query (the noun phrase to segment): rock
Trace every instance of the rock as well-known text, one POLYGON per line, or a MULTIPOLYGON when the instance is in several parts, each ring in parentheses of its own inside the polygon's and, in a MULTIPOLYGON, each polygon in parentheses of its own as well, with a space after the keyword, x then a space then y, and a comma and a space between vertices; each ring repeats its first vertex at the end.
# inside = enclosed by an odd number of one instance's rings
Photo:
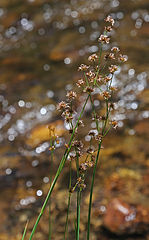
POLYGON ((149 124, 148 120, 145 120, 138 122, 135 126, 134 128, 137 134, 139 135, 148 136, 149 132, 149 124))
POLYGON ((118 198, 115 198, 108 204, 106 213, 103 220, 104 227, 105 227, 112 232, 116 234, 142 234, 149 229, 149 208, 146 208, 140 205, 134 206, 129 204, 118 198))
POLYGON ((79 57, 78 53, 79 52, 75 50, 72 43, 75 41, 77 42, 78 40, 78 33, 76 32, 68 32, 70 33, 65 33, 59 40, 59 41, 55 47, 53 48, 49 54, 49 58, 54 61, 60 61, 67 57, 68 57, 72 60, 73 58, 73 60, 79 57))
POLYGON ((39 144, 45 141, 50 141, 49 132, 48 126, 50 126, 54 128, 55 128, 55 135, 58 135, 59 137, 63 135, 65 131, 64 125, 62 120, 58 120, 52 123, 38 126, 33 129, 30 134, 28 140, 27 138, 26 144, 30 146, 31 147, 35 147, 39 144))

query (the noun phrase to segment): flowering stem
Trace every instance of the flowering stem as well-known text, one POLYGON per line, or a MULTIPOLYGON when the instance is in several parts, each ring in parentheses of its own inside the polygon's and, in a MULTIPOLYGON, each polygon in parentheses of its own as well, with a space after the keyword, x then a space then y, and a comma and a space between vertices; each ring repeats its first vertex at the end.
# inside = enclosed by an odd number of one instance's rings
MULTIPOLYGON (((49 199, 49 238, 47 239, 51 240, 52 232, 52 224, 51 209, 51 199, 49 199)), ((53 149, 51 152, 51 159, 50 174, 50 187, 52 183, 52 176, 53 162, 53 149)), ((52 148, 52 139, 51 141, 51 144, 50 144, 52 148)))
POLYGON ((42 206, 41 210, 33 227, 29 240, 32 240, 34 234, 41 218, 48 202, 49 200, 55 185, 64 166, 67 158, 71 149, 72 145, 72 141, 74 137, 75 131, 78 125, 79 121, 82 116, 84 111, 89 98, 89 95, 88 95, 84 104, 81 112, 78 119, 73 131, 73 132, 70 138, 68 145, 69 146, 68 149, 66 149, 64 154, 62 158, 59 166, 57 171, 50 188, 45 200, 42 206))
POLYGON ((96 154, 96 159, 93 171, 91 186, 90 195, 89 205, 88 214, 88 219, 87 234, 87 240, 89 240, 90 236, 90 226, 91 212, 92 202, 92 198, 94 183, 96 169, 98 161, 100 151, 101 147, 101 143, 103 142, 100 142, 98 147, 97 156, 96 154))
POLYGON ((94 104, 91 96, 90 94, 90 99, 91 103, 94 116, 96 124, 96 127, 99 134, 99 128, 98 121, 96 117, 96 114, 94 104))
POLYGON ((29 221, 27 221, 27 222, 24 229, 23 235, 21 240, 24 240, 26 234, 29 221))
POLYGON ((67 240, 68 238, 68 224, 69 212, 70 208, 71 196, 71 191, 70 193, 71 185, 72 171, 71 166, 71 162, 70 160, 70 165, 69 170, 70 174, 69 181, 69 189, 68 204, 67 211, 66 222, 65 226, 64 239, 65 240, 66 232, 67 234, 67 240))
POLYGON ((77 227, 76 240, 79 240, 79 232, 80 228, 79 230, 80 222, 80 211, 81 197, 81 190, 80 188, 77 192, 77 227))
MULTIPOLYGON (((87 234, 87 240, 91 239, 90 238, 90 227, 91 213, 92 203, 92 199, 94 184, 95 175, 98 161, 99 157, 99 154, 101 149, 102 139, 99 143, 98 147, 97 156, 96 154, 96 159, 93 171, 91 186, 90 195, 89 206, 88 215, 88 219, 87 234)), ((106 128, 107 123, 109 115, 109 111, 110 109, 108 107, 108 99, 106 102, 106 119, 104 123, 104 125, 102 131, 102 135, 103 135, 106 128)))

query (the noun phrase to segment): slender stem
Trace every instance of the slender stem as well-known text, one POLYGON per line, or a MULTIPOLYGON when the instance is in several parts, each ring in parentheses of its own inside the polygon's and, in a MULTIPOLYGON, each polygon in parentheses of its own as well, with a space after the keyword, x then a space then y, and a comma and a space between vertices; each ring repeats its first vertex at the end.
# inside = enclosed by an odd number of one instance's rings
POLYGON ((96 124, 96 127, 99 134, 99 128, 98 121, 96 117, 96 114, 95 109, 91 95, 90 94, 90 99, 91 103, 94 116, 96 124))
POLYGON ((109 115, 108 101, 107 99, 106 102, 106 117, 102 131, 103 136, 104 135, 107 123, 109 115))
POLYGON ((69 181, 69 191, 68 202, 67 213, 65 226, 64 239, 65 240, 66 232, 67 234, 67 240, 68 238, 68 224, 69 212, 70 208, 71 196, 71 191, 70 193, 71 185, 72 171, 71 166, 71 162, 70 160, 70 165, 69 170, 70 174, 69 181))
POLYGON ((29 221, 27 221, 24 229, 22 239, 20 240, 24 240, 26 234, 29 221))
POLYGON ((110 126, 104 134, 103 137, 105 137, 111 129, 113 127, 110 126))
POLYGON ((101 143, 103 142, 100 142, 98 147, 97 156, 96 154, 96 159, 93 171, 91 186, 90 195, 89 205, 88 214, 88 219, 87 234, 87 240, 89 240, 90 236, 90 226, 91 212, 92 202, 92 198, 94 183, 96 169, 98 161, 100 151, 101 147, 101 143))
MULTIPOLYGON (((76 233, 76 240, 79 240, 79 232, 80 218, 80 187, 77 191, 77 218, 76 233)), ((77 174, 77 178, 79 178, 79 156, 77 150, 77 148, 75 148, 76 156, 76 164, 77 174)), ((77 184, 78 186, 78 183, 77 184)))
MULTIPOLYGON (((88 215, 88 219, 87 234, 87 240, 91 239, 90 238, 90 227, 91 213, 92 203, 92 199, 94 184, 95 175, 98 161, 99 157, 99 155, 101 148, 102 141, 100 141, 98 147, 97 156, 96 154, 96 159, 93 171, 91 186, 90 195, 89 206, 88 215)), ((106 128, 106 127, 109 114, 108 101, 107 99, 106 104, 106 119, 104 123, 104 125, 102 130, 102 134, 103 136, 106 128)))
POLYGON ((77 229, 76 240, 79 240, 79 233, 80 227, 79 229, 80 225, 80 211, 81 197, 81 190, 80 188, 77 192, 77 229))
POLYGON ((86 81, 86 85, 89 86, 89 83, 85 72, 84 71, 84 76, 86 81))
MULTIPOLYGON (((47 239, 51 240, 52 234, 52 224, 51 209, 51 199, 49 199, 49 238, 47 239)), ((54 154, 52 149, 51 154, 51 159, 50 174, 50 187, 52 183, 52 174, 53 170, 52 172, 53 164, 53 159, 54 155, 53 157, 54 154)), ((51 144, 50 144, 52 148, 52 138, 51 140, 51 144)))
POLYGON ((57 171, 50 188, 45 200, 42 206, 41 210, 33 227, 29 240, 31 240, 32 239, 37 227, 40 220, 42 216, 48 202, 50 198, 52 192, 56 183, 63 168, 65 164, 66 160, 68 156, 72 146, 72 142, 74 137, 75 131, 78 125, 79 121, 82 116, 87 103, 89 98, 89 95, 88 95, 84 104, 81 112, 78 119, 73 131, 72 135, 71 136, 68 144, 69 148, 65 150, 65 152, 62 158, 59 166, 57 171))

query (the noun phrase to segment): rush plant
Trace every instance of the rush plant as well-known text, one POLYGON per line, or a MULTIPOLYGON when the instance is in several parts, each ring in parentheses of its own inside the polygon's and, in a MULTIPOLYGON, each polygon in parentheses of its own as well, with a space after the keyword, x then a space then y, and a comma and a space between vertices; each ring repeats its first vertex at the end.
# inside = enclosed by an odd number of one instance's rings
MULTIPOLYGON (((69 161, 69 171, 70 173, 68 195, 68 205, 66 217, 66 223, 64 227, 64 235, 63 240, 68 239, 69 233, 69 217, 72 194, 77 194, 75 230, 76 240, 79 240, 81 207, 81 199, 83 191, 86 187, 85 181, 89 168, 93 168, 88 209, 88 216, 86 232, 86 239, 90 240, 90 225, 91 221, 92 199, 95 177, 100 153, 104 139, 112 128, 116 129, 118 125, 117 121, 113 118, 114 109, 113 96, 117 90, 116 86, 113 83, 113 77, 118 68, 119 64, 126 61, 127 57, 121 54, 119 48, 116 46, 111 47, 109 44, 108 52, 104 53, 103 48, 110 43, 110 38, 114 25, 114 20, 110 15, 105 20, 105 26, 103 34, 99 38, 99 53, 95 53, 88 57, 89 65, 83 64, 79 66, 78 70, 82 72, 82 76, 76 83, 76 91, 69 91, 66 95, 66 101, 59 102, 57 109, 61 112, 62 116, 69 127, 69 131, 70 137, 69 141, 65 146, 65 151, 62 157, 55 176, 51 184, 50 188, 33 228, 29 240, 32 240, 39 222, 43 214, 48 203, 51 204, 51 195, 58 179, 65 165, 66 161, 69 161), (79 137, 79 129, 84 126, 83 117, 87 104, 91 105, 90 114, 90 120, 94 122, 96 127, 88 131, 89 142, 87 148, 79 137), (71 166, 72 161, 75 161, 77 178, 74 186, 72 186, 72 171, 71 166), (102 114, 99 108, 97 108, 94 101, 96 95, 100 99, 100 103, 102 107, 102 114), (80 95, 83 100, 81 104, 81 109, 76 107, 78 99, 80 99, 80 95), (84 162, 80 162, 80 158, 84 153, 85 157, 84 162)), ((57 140, 55 134, 54 137, 50 136, 51 162, 53 162, 54 147, 57 140)), ((49 225, 50 230, 49 233, 49 239, 51 239, 51 217, 49 213, 50 218, 49 225)), ((52 130, 50 128, 50 134, 52 134, 52 130)))

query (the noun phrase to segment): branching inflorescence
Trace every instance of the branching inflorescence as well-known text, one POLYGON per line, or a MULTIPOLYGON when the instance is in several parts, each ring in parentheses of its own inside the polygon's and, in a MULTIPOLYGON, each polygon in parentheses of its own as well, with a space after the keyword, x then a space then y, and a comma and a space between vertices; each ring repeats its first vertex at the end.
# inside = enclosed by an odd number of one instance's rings
MULTIPOLYGON (((56 174, 52 182, 48 193, 39 215, 31 233, 29 240, 31 240, 34 234, 40 219, 43 214, 52 192, 67 159, 69 159, 70 165, 70 175, 68 197, 68 205, 65 228, 64 231, 64 239, 68 239, 68 226, 71 197, 74 192, 77 192, 77 200, 76 223, 75 231, 77 240, 79 239, 80 209, 82 191, 86 188, 85 180, 88 169, 93 168, 92 178, 90 192, 90 196, 88 212, 87 235, 87 240, 90 240, 90 224, 91 218, 92 198, 95 176, 100 151, 102 147, 102 142, 110 130, 112 128, 116 129, 118 125, 117 121, 112 118, 112 111, 114 110, 113 95, 117 90, 116 86, 114 86, 112 82, 114 74, 118 69, 119 64, 126 61, 127 57, 121 54, 119 47, 113 47, 105 54, 103 54, 103 46, 110 43, 110 36, 114 26, 114 19, 109 15, 105 20, 105 24, 104 33, 98 38, 100 49, 99 54, 95 53, 88 57, 89 65, 83 64, 79 66, 78 70, 82 72, 82 78, 77 81, 76 86, 78 90, 77 91, 71 91, 67 92, 66 97, 67 100, 59 103, 57 108, 61 113, 69 127, 70 138, 69 142, 65 145, 66 149, 60 163, 56 174), (85 161, 80 163, 80 158, 84 152, 84 146, 81 140, 79 140, 78 133, 78 129, 85 125, 82 119, 85 108, 88 102, 91 104, 91 119, 95 122, 96 128, 89 131, 88 135, 90 138, 89 145, 85 151, 86 154, 85 161), (76 161, 76 169, 77 175, 76 184, 72 187, 71 172, 71 162, 76 161), (99 96, 101 103, 105 110, 101 114, 94 104, 94 98, 95 94, 99 96), (76 107, 76 103, 80 95, 84 95, 84 101, 81 110, 78 114, 76 107)), ((54 146, 51 141, 51 150, 53 158, 53 155, 54 146)))

